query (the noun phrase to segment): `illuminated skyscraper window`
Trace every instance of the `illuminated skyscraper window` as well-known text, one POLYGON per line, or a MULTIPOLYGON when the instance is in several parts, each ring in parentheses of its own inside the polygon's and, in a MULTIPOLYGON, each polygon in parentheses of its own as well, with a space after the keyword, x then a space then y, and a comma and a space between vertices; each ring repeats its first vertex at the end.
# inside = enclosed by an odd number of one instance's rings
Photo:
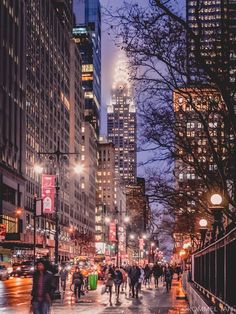
POLYGON ((120 173, 121 178, 127 183, 135 181, 136 175, 136 123, 136 107, 133 98, 132 87, 130 83, 126 63, 123 59, 119 59, 116 66, 111 94, 111 100, 107 107, 108 133, 108 140, 114 144, 115 148, 115 163, 116 171, 120 173))

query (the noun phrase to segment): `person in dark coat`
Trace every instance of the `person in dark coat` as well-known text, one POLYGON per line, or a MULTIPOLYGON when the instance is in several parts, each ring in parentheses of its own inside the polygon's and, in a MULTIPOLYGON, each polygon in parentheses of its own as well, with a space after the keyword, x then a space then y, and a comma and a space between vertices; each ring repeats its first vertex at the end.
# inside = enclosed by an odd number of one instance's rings
POLYGON ((159 266, 157 262, 153 267, 152 272, 153 272, 154 280, 155 288, 158 288, 158 284, 159 278, 162 274, 162 270, 160 266, 159 266))
POLYGON ((55 290, 54 279, 52 273, 51 273, 46 270, 46 266, 45 261, 41 260, 38 260, 36 266, 36 270, 33 276, 33 283, 31 295, 32 295, 32 310, 34 314, 49 314, 51 304, 52 300, 53 292, 55 290))
POLYGON ((63 266, 59 273, 60 274, 61 286, 62 289, 64 293, 66 289, 66 284, 68 276, 68 270, 66 269, 66 265, 63 265, 63 266))
POLYGON ((139 283, 139 279, 141 275, 141 273, 140 269, 138 265, 134 266, 132 266, 132 267, 129 274, 130 281, 132 293, 132 297, 134 298, 134 297, 138 298, 139 283))
POLYGON ((164 271, 164 275, 166 284, 166 288, 167 292, 170 290, 171 290, 172 281, 174 272, 171 266, 169 265, 168 264, 164 271))
POLYGON ((84 278, 79 268, 80 267, 76 267, 74 274, 73 272, 72 280, 72 284, 74 284, 74 295, 77 303, 81 296, 81 288, 83 284, 84 280, 84 278))
POLYGON ((149 265, 146 265, 144 269, 144 282, 145 286, 147 285, 149 286, 150 284, 152 272, 151 267, 150 269, 149 265))
POLYGON ((123 275, 120 269, 117 267, 115 270, 115 279, 114 277, 115 288, 117 300, 118 301, 120 293, 120 287, 123 282, 123 275))

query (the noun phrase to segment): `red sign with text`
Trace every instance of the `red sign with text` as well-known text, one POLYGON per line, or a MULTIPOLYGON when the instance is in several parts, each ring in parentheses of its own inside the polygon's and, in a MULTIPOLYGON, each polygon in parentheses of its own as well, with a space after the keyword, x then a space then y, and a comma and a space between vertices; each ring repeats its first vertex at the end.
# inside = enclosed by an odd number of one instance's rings
POLYGON ((116 223, 110 223, 109 232, 109 241, 114 242, 118 241, 117 240, 116 233, 116 223))
POLYGON ((53 175, 42 174, 42 191, 43 209, 43 213, 47 214, 51 214, 55 212, 54 204, 55 198, 55 176, 53 175))

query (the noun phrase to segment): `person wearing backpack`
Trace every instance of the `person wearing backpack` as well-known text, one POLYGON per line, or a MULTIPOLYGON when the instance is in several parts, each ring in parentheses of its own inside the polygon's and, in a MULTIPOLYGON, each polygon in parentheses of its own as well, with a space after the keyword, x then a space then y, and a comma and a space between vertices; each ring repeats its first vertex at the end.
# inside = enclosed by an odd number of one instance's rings
POLYGON ((72 284, 74 284, 74 295, 77 303, 81 296, 81 288, 83 284, 83 280, 84 280, 83 276, 79 268, 80 267, 76 267, 72 277, 72 284))

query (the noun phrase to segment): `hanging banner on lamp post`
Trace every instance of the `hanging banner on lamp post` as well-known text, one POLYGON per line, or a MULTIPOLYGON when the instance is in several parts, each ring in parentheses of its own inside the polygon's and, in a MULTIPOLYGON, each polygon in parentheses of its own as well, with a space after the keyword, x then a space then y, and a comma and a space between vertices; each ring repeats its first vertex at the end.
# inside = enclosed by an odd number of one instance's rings
POLYGON ((115 242, 117 241, 116 230, 116 223, 112 223, 114 222, 110 223, 109 230, 109 241, 111 242, 115 242))
POLYGON ((4 224, 0 224, 0 242, 5 240, 6 234, 6 225, 4 224))
POLYGON ((42 177, 42 193, 43 209, 43 213, 46 214, 51 214, 55 212, 54 204, 55 198, 55 175, 51 175, 43 174, 42 177))

